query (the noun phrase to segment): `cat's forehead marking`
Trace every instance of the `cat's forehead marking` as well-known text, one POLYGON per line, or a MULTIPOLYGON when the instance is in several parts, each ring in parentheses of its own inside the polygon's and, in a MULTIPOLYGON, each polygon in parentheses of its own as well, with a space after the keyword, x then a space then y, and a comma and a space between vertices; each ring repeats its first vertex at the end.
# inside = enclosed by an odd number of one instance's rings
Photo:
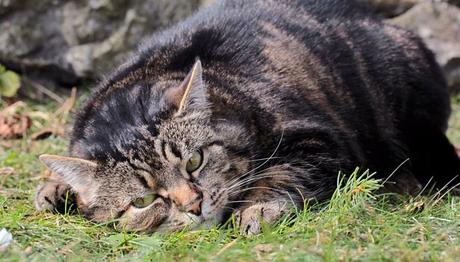
POLYGON ((170 162, 177 162, 181 160, 182 160, 182 153, 174 143, 172 143, 166 139, 162 138, 157 138, 154 143, 154 149, 155 153, 154 157, 170 162))
POLYGON ((140 176, 138 177, 141 183, 147 188, 154 189, 157 185, 157 181, 154 177, 151 172, 148 172, 144 170, 139 170, 137 171, 140 176))
POLYGON ((179 163, 182 159, 182 153, 174 143, 165 143, 162 149, 162 153, 163 153, 165 158, 170 162, 175 163, 179 163))

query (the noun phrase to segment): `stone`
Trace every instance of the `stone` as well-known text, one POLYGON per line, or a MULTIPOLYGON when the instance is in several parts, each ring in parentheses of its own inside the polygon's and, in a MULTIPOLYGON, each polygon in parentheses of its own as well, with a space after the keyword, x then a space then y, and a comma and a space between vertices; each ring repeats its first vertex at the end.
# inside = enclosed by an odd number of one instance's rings
MULTIPOLYGON (((44 85, 73 86, 84 80, 96 80, 126 60, 138 44, 146 40, 156 31, 185 18, 201 6, 205 6, 219 0, 137 0, 133 1, 115 0, 0 0, 0 63, 13 70, 25 75, 29 78, 35 80, 39 79, 44 85)), ((435 53, 439 63, 444 67, 451 90, 460 90, 460 11, 455 5, 460 6, 460 0, 358 0, 367 3, 383 16, 393 18, 386 20, 418 33, 435 53)))
POLYGON ((460 91, 460 9, 445 2, 421 2, 400 16, 386 21, 401 26, 418 34, 435 54, 437 60, 443 68, 448 81, 450 91, 455 92, 460 91))
POLYGON ((450 0, 447 2, 458 7, 460 7, 460 0, 450 0))
POLYGON ((38 1, 30 0, 0 0, 0 64, 34 79, 42 79, 57 85, 72 86, 83 80, 92 80, 96 79, 124 61, 136 47, 139 43, 149 38, 153 32, 161 29, 184 18, 189 15, 200 6, 200 0, 138 0, 134 1, 112 0, 69 0, 65 1, 51 0, 42 0, 38 1))

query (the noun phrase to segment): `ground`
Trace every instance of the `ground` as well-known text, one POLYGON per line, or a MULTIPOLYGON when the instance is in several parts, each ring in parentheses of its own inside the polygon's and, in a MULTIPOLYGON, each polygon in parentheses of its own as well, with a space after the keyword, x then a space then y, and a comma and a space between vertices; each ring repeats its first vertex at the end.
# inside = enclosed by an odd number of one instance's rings
MULTIPOLYGON (((42 153, 65 154, 67 141, 65 136, 54 135, 46 139, 33 141, 30 136, 21 139, 0 141, 0 168, 12 167, 0 174, 0 229, 5 228, 12 233, 14 241, 6 251, 0 252, 0 260, 15 261, 57 260, 76 261, 96 260, 207 261, 251 261, 255 260, 298 261, 458 261, 460 254, 460 198, 448 195, 441 199, 439 195, 411 197, 375 193, 381 183, 361 171, 355 172, 354 176, 337 191, 330 203, 308 207, 304 210, 296 210, 296 217, 287 217, 275 227, 265 227, 262 234, 254 237, 244 237, 230 225, 219 228, 162 235, 157 234, 149 235, 116 232, 110 227, 89 222, 77 215, 44 213, 35 211, 32 202, 34 190, 45 169, 37 160, 37 156, 42 153)), ((68 106, 74 101, 69 100, 67 106, 49 102, 44 104, 30 103, 19 105, 18 112, 30 114, 33 124, 28 133, 34 133, 50 126, 55 134, 62 134, 62 125, 67 119, 68 106)), ((460 144, 460 96, 453 99, 453 114, 448 135, 454 143, 460 144)))

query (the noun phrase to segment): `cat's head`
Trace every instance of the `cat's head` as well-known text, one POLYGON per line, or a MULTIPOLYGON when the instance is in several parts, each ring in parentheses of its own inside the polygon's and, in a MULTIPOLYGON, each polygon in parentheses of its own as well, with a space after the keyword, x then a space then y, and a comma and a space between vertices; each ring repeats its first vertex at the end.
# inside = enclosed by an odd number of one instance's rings
MULTIPOLYGON (((243 127, 224 121, 211 121, 211 109, 202 75, 201 64, 198 60, 181 84, 165 88, 157 102, 169 115, 156 123, 152 133, 152 126, 140 124, 131 126, 125 130, 112 130, 118 136, 110 138, 112 142, 117 139, 116 148, 118 157, 109 155, 102 160, 86 159, 48 155, 43 155, 39 158, 51 171, 72 187, 77 196, 79 209, 88 218, 98 222, 117 221, 121 228, 138 231, 169 231, 178 230, 188 226, 210 225, 219 223, 231 209, 232 203, 237 201, 242 184, 238 184, 239 178, 249 170, 249 160, 234 151, 244 145, 250 143, 243 127)), ((80 151, 95 145, 79 143, 80 151)), ((95 129, 89 128, 84 135, 91 136, 95 129)), ((112 136, 109 130, 106 136, 112 136)))

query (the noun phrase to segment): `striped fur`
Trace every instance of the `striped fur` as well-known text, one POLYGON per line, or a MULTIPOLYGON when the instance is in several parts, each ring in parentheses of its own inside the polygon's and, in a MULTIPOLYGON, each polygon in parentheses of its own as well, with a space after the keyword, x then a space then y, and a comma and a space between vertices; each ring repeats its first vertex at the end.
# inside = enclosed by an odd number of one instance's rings
POLYGON ((99 168, 94 176, 97 193, 92 201, 79 205, 86 216, 99 222, 117 218, 129 229, 145 231, 177 230, 187 226, 223 222, 233 211, 239 215, 242 230, 248 233, 258 233, 260 217, 271 223, 292 205, 301 206, 306 199, 327 200, 335 189, 338 171, 350 172, 357 166, 377 172, 378 177, 385 178, 406 159, 411 160, 401 167, 392 179, 409 181, 414 185, 397 185, 392 188, 407 192, 419 183, 423 185, 433 176, 438 186, 446 185, 460 170, 460 162, 445 135, 450 108, 445 80, 432 54, 415 34, 385 23, 368 14, 365 8, 348 0, 224 0, 202 10, 186 20, 155 35, 141 47, 134 57, 116 70, 95 90, 76 118, 70 145, 70 156, 96 162, 99 168), (183 111, 177 107, 185 102, 169 103, 168 94, 186 78, 198 58, 202 65, 202 83, 192 91, 197 100, 183 111), (201 215, 191 215, 178 209, 168 193, 182 185, 202 192, 201 215), (198 173, 188 174, 182 170, 190 154, 199 149, 204 151, 205 161, 198 173), (160 196, 147 210, 132 209, 132 200, 149 192, 160 196))

